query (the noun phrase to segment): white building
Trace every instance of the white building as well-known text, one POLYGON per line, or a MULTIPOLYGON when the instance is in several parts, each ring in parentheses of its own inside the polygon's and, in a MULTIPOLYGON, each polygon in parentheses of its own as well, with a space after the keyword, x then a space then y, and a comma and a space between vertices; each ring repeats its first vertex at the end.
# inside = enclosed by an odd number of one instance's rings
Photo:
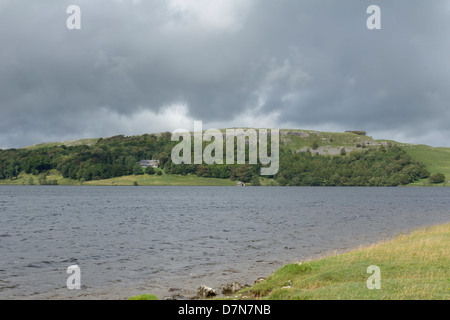
POLYGON ((159 160, 142 160, 139 162, 142 168, 146 168, 150 166, 150 167, 157 168, 161 165, 160 164, 159 160))

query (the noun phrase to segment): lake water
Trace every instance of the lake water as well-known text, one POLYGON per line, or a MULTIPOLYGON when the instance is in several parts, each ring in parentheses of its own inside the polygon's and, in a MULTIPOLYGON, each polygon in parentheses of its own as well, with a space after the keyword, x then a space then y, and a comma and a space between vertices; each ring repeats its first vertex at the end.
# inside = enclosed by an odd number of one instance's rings
POLYGON ((196 289, 203 284, 220 290, 220 285, 234 281, 251 284, 259 277, 265 277, 284 264, 372 243, 416 228, 450 221, 450 188, 362 188, 288 187, 128 187, 47 186, 0 186, 0 299, 120 299, 143 293, 153 293, 159 297, 170 296, 169 288, 186 297, 195 296, 196 289), (75 264, 81 267, 82 290, 67 290, 67 267, 75 264))

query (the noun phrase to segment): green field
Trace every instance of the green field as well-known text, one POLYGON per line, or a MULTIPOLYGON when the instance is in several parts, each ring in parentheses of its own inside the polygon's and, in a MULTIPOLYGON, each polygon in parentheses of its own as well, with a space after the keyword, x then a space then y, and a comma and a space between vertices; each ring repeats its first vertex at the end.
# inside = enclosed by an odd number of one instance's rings
POLYGON ((239 292, 233 299, 262 299, 285 300, 317 300, 340 299, 347 300, 358 299, 381 300, 407 299, 420 300, 427 299, 450 300, 450 223, 418 230, 408 234, 399 235, 392 240, 357 249, 346 253, 287 265, 279 269, 262 282, 239 292), (366 282, 371 275, 367 273, 367 268, 373 265, 378 266, 381 271, 381 289, 368 290, 366 282))
MULTIPOLYGON (((11 179, 0 180, 0 185, 39 185, 39 177, 31 174, 20 173, 18 179, 9 180, 11 179)), ((59 173, 54 170, 51 170, 50 174, 46 176, 47 181, 53 180, 57 180, 59 185, 80 185, 80 182, 75 180, 63 178, 59 173)))
MULTIPOLYGON (((138 176, 132 175, 103 180, 96 180, 85 182, 64 178, 59 174, 53 171, 46 177, 47 181, 56 180, 58 181, 58 185, 77 185, 100 186, 133 186, 135 181, 140 186, 236 186, 236 181, 226 180, 228 179, 206 178, 202 178, 195 175, 182 176, 176 175, 140 175, 138 176)), ((33 178, 33 185, 39 185, 38 177, 30 174, 21 173, 17 179, 11 180, 1 180, 0 185, 30 185, 30 178, 33 178)))
POLYGON ((182 176, 180 175, 149 175, 136 176, 135 175, 125 176, 104 180, 96 180, 82 183, 84 185, 125 186, 133 186, 135 181, 140 186, 215 186, 236 186, 236 181, 231 181, 226 179, 208 178, 202 178, 195 175, 182 176))
MULTIPOLYGON (((427 168, 430 173, 443 173, 446 177, 448 182, 450 179, 450 148, 438 147, 433 147, 425 145, 405 145, 404 148, 412 157, 422 162, 427 168)), ((427 181, 420 181, 413 184, 414 185, 423 185, 427 181)), ((447 182, 446 185, 450 185, 447 182)))

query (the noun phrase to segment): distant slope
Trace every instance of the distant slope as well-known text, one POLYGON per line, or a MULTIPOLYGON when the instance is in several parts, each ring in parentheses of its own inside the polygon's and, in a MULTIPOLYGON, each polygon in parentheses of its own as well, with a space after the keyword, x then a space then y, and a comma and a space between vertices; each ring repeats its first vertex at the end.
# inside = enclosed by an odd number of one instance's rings
POLYGON ((397 144, 401 147, 411 156, 417 160, 423 163, 431 174, 436 173, 442 173, 446 175, 447 178, 450 182, 450 147, 434 147, 426 145, 420 144, 414 144, 402 143, 394 141, 382 140, 377 140, 377 142, 384 143, 388 143, 397 144))
MULTIPOLYGON (((371 136, 353 134, 355 133, 323 132, 310 130, 288 129, 280 129, 281 143, 294 152, 298 152, 305 151, 309 149, 313 154, 317 153, 323 155, 338 155, 343 148, 347 153, 357 150, 361 151, 367 148, 378 148, 383 145, 392 144, 397 144, 403 148, 411 156, 424 164, 428 170, 432 173, 440 172, 446 175, 448 181, 450 181, 450 148, 438 147, 433 147, 425 145, 419 145, 409 144, 386 140, 374 140, 371 136)), ((94 146, 99 140, 97 137, 90 139, 83 139, 71 141, 65 141, 37 144, 23 149, 33 150, 57 146, 78 146, 83 145, 94 146)), ((425 180, 421 180, 414 185, 422 185, 425 180)), ((163 181, 149 181, 148 184, 159 183, 163 181)), ((128 181, 116 181, 114 182, 123 183, 128 184, 128 181)), ((171 182, 176 184, 175 180, 171 182)), ((205 183, 203 180, 200 184, 205 183)))
POLYGON ((403 147, 407 153, 416 159, 422 162, 432 174, 439 172, 445 174, 448 180, 450 181, 450 148, 438 147, 433 147, 425 145, 404 145, 403 147))
POLYGON ((289 148, 293 151, 304 151, 309 148, 311 152, 317 152, 320 154, 330 154, 328 155, 338 154, 339 150, 343 148, 348 152, 356 150, 362 150, 364 146, 367 148, 378 147, 382 145, 392 144, 396 144, 402 147, 410 156, 423 163, 432 174, 437 172, 445 174, 450 182, 450 148, 446 147, 434 147, 426 145, 418 145, 386 140, 375 140, 371 137, 367 136, 362 136, 351 133, 321 132, 306 130, 281 130, 282 139, 289 148), (319 147, 314 151, 311 147, 315 141, 319 147))
POLYGON ((87 145, 90 146, 94 145, 98 142, 99 138, 91 138, 89 139, 71 140, 61 141, 59 142, 41 143, 26 147, 23 149, 28 149, 32 150, 34 149, 51 147, 56 146, 60 146, 64 145, 68 147, 71 146, 87 145))

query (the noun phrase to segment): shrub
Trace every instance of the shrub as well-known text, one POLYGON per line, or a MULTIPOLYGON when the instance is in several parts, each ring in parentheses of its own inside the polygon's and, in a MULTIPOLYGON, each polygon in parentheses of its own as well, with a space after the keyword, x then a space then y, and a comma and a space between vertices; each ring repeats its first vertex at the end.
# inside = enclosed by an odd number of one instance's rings
POLYGON ((363 135, 361 136, 367 135, 367 132, 365 131, 355 130, 351 130, 353 131, 346 131, 346 133, 352 133, 358 135, 363 135))
POLYGON ((440 173, 434 173, 436 174, 432 174, 429 178, 429 182, 433 184, 437 184, 445 182, 446 177, 445 176, 444 174, 440 173))
POLYGON ((133 167, 133 175, 144 175, 143 170, 139 163, 136 163, 133 167))
POLYGON ((251 185, 254 186, 259 186, 261 185, 260 182, 258 175, 254 175, 252 179, 251 180, 251 185))
POLYGON ((145 169, 145 173, 151 175, 155 174, 155 171, 153 167, 149 166, 145 169))

